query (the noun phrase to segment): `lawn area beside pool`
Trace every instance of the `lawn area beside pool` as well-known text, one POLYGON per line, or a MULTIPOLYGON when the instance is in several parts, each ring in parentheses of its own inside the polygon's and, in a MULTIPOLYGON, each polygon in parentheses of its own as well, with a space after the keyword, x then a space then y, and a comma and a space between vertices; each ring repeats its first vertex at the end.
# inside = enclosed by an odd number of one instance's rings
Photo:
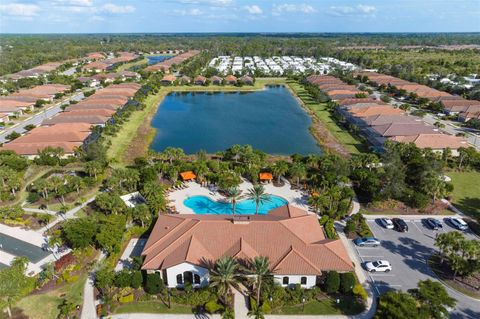
POLYGON ((192 310, 190 306, 176 304, 172 304, 170 308, 161 301, 142 301, 131 303, 123 304, 114 309, 113 313, 117 314, 136 313, 156 313, 179 314, 192 314, 192 310))
POLYGON ((454 189, 452 195, 452 204, 464 213, 473 217, 480 218, 480 172, 474 171, 469 172, 449 172, 445 174, 451 178, 454 189))

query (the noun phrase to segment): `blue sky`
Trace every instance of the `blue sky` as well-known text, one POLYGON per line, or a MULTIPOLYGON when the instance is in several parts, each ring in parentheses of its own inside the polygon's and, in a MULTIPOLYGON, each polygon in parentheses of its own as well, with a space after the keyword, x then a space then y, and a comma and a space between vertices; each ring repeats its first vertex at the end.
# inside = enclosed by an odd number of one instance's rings
POLYGON ((304 0, 121 0, 0 0, 0 33, 66 33, 139 32, 480 32, 480 0, 304 0))

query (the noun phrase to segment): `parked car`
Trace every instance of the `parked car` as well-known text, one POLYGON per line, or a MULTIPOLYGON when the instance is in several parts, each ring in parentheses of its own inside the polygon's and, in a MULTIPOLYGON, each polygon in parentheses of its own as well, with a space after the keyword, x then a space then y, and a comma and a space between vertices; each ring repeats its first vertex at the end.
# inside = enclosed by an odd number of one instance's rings
POLYGON ((450 223, 456 228, 460 230, 464 231, 468 229, 468 224, 466 222, 459 218, 449 218, 450 223))
POLYGON ((360 247, 369 246, 376 247, 380 245, 380 241, 376 238, 372 237, 364 237, 362 238, 357 238, 353 241, 356 245, 360 247))
POLYGON ((405 221, 399 218, 393 218, 392 221, 395 231, 396 230, 400 232, 408 232, 408 226, 405 221))
POLYGON ((443 226, 442 224, 439 220, 432 218, 426 218, 428 219, 424 219, 424 224, 429 228, 433 230, 437 230, 444 227, 443 226))
POLYGON ((394 227, 394 226, 391 219, 387 218, 381 218, 379 221, 382 226, 387 229, 393 229, 394 227))
POLYGON ((365 263, 365 267, 367 271, 372 272, 388 272, 392 270, 392 266, 391 265, 388 261, 384 260, 376 260, 378 261, 367 262, 365 263))

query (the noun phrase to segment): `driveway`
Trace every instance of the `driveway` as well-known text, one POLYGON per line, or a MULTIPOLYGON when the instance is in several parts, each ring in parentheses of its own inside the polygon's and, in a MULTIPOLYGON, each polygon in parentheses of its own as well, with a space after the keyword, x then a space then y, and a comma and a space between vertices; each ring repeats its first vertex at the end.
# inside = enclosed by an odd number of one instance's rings
MULTIPOLYGON (((437 280, 436 276, 427 264, 428 257, 433 254, 436 250, 434 243, 436 232, 424 227, 420 218, 405 216, 404 220, 408 223, 409 231, 405 233, 401 233, 393 230, 388 230, 381 227, 373 216, 364 216, 368 218, 367 222, 373 233, 381 242, 381 247, 372 248, 366 248, 354 247, 362 263, 375 260, 382 259, 388 260, 392 265, 393 270, 388 273, 365 273, 371 282, 376 294, 379 295, 391 289, 406 290, 417 287, 418 281, 429 279, 433 280, 437 280)), ((480 318, 480 301, 473 299, 447 287, 447 290, 451 296, 457 300, 457 307, 451 314, 451 318, 480 318)), ((456 230, 442 222, 444 229, 437 231, 438 233, 456 230)), ((478 238, 472 233, 466 233, 466 238, 478 238)), ((349 243, 354 246, 352 242, 349 243)))

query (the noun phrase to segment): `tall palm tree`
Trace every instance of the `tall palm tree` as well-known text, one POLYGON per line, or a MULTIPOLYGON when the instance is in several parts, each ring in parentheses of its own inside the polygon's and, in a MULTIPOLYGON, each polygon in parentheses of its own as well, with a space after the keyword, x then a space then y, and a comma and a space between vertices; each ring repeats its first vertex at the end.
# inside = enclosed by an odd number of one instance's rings
POLYGON ((290 168, 289 172, 292 178, 296 179, 296 184, 298 188, 300 184, 300 180, 306 178, 307 172, 305 167, 302 163, 298 162, 295 162, 290 168))
POLYGON ((258 214, 259 206, 259 205, 271 200, 269 194, 265 193, 265 189, 263 185, 257 184, 252 187, 252 188, 248 190, 247 198, 251 200, 255 201, 256 206, 256 210, 255 214, 258 214))
POLYGON ((228 295, 231 291, 231 288, 238 289, 241 278, 239 274, 239 265, 233 258, 229 256, 225 256, 217 260, 214 268, 211 272, 210 279, 210 287, 216 287, 218 294, 222 296, 225 305, 229 304, 228 303, 228 295))
POLYGON ((233 217, 235 214, 236 205, 237 201, 238 201, 243 198, 242 193, 242 191, 237 187, 230 187, 226 192, 226 196, 228 200, 232 203, 232 211, 233 217))
POLYGON ((279 184, 281 179, 288 171, 288 164, 287 162, 283 160, 279 160, 272 166, 272 170, 273 174, 277 177, 277 183, 279 184))
POLYGON ((260 306, 260 295, 262 286, 264 279, 270 275, 270 263, 268 257, 264 256, 256 256, 250 263, 250 273, 255 276, 255 285, 256 293, 257 299, 256 297, 257 306, 260 306))

